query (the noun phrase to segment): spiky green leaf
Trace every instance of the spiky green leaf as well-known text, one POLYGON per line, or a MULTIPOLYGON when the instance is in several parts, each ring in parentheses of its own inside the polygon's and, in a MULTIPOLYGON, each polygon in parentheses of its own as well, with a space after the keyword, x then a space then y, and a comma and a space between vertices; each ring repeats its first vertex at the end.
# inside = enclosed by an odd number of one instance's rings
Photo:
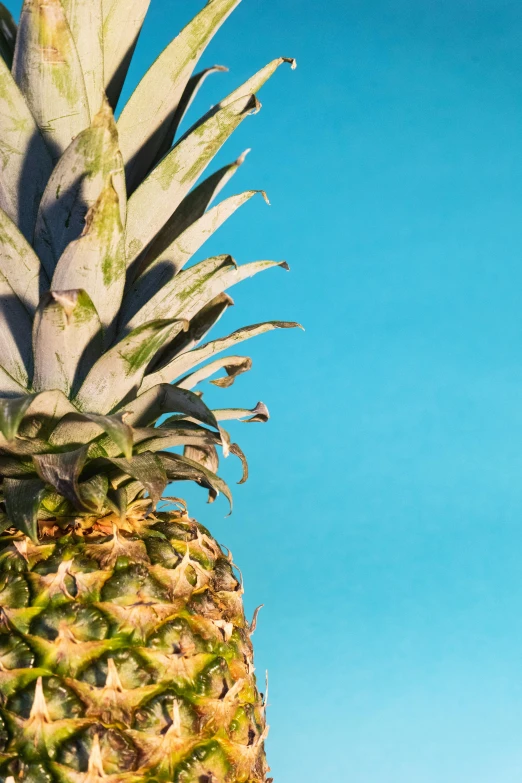
POLYGON ((88 447, 84 446, 76 450, 61 453, 34 455, 33 460, 37 471, 42 481, 52 486, 62 496, 79 508, 83 508, 83 501, 79 492, 78 479, 83 468, 87 457, 88 447))
POLYGON ((238 159, 215 172, 205 179, 186 196, 150 244, 135 260, 130 266, 128 272, 131 281, 138 276, 184 232, 197 220, 202 217, 209 206, 238 170, 245 160, 250 150, 246 150, 238 159))
POLYGON ((146 451, 131 458, 132 459, 114 458, 110 461, 126 474, 138 480, 149 494, 154 508, 161 497, 168 483, 165 470, 161 461, 156 455, 146 451))
POLYGON ((29 313, 33 314, 38 304, 41 292, 48 286, 48 279, 35 252, 7 214, 0 207, 0 271, 5 277, 20 300, 24 305, 29 313))
POLYGON ((58 389, 68 396, 73 390, 78 389, 90 368, 102 353, 102 333, 100 321, 97 311, 89 295, 83 290, 56 290, 45 295, 37 311, 33 327, 34 367, 33 388, 38 391, 58 389))
POLYGON ((28 379, 32 373, 31 318, 27 310, 18 298, 4 276, 0 272, 0 300, 2 304, 0 311, 0 366, 18 383, 24 387, 28 387, 28 379))
POLYGON ((156 455, 160 458, 168 478, 172 481, 188 480, 193 481, 213 490, 217 493, 220 492, 228 499, 231 514, 233 504, 231 492, 226 483, 219 477, 202 465, 179 454, 161 452, 156 455))
POLYGON ((187 112, 206 79, 213 73, 227 72, 228 68, 219 65, 215 65, 205 69, 193 75, 187 83, 170 124, 164 135, 163 141, 157 152, 153 165, 156 165, 171 148, 180 125, 187 112))
POLYGON ((104 93, 104 70, 102 36, 102 0, 61 0, 76 47, 82 68, 84 83, 91 116, 94 116, 99 109, 104 93))
POLYGON ((32 241, 38 206, 52 170, 52 159, 27 104, 6 63, 0 58, 0 206, 16 225, 27 240, 32 241))
POLYGON ((162 228, 221 147, 246 116, 258 110, 259 105, 255 96, 251 95, 240 99, 220 110, 211 113, 207 120, 187 133, 135 191, 129 199, 127 225, 127 264, 129 265, 148 244, 162 228))
POLYGON ((36 223, 34 243, 35 248, 51 280, 57 262, 69 243, 77 239, 84 229, 87 212, 98 200, 110 177, 119 198, 121 221, 125 225, 126 215, 126 190, 122 157, 119 149, 117 132, 112 110, 105 100, 89 127, 82 131, 74 140, 59 160, 45 189, 39 209, 36 223))
POLYGON ((150 4, 150 0, 102 0, 103 8, 103 50, 104 60, 105 90, 113 108, 117 103, 142 26, 146 14, 150 4))
POLYGON ((49 145, 52 156, 56 160, 69 145, 73 138, 88 126, 90 120, 88 102, 79 57, 61 0, 24 0, 19 26, 13 62, 13 75, 26 99, 36 121, 49 145))
POLYGON ((43 482, 39 479, 28 479, 4 478, 2 486, 6 505, 7 514, 12 524, 36 542, 38 541, 37 520, 37 512, 45 490, 43 482))
POLYGON ((212 235, 237 209, 251 199, 258 191, 248 191, 241 194, 228 198, 207 212, 192 224, 148 266, 127 292, 125 298, 123 308, 136 312, 142 307, 173 278, 212 235))
POLYGON ((122 152, 126 163, 127 179, 131 187, 142 179, 153 162, 165 136, 168 132, 188 81, 196 64, 213 36, 240 0, 211 0, 166 48, 147 72, 125 106, 118 122, 122 152))
POLYGON ((275 329, 288 328, 303 328, 296 322, 271 321, 242 328, 225 337, 214 340, 199 347, 181 354, 176 357, 162 368, 146 376, 140 389, 141 394, 160 383, 170 383, 190 370, 213 356, 234 346, 239 343, 275 329))
POLYGON ((134 330, 103 355, 92 368, 75 399, 75 404, 82 410, 105 414, 111 412, 131 391, 139 388, 146 368, 153 357, 166 341, 184 328, 185 324, 174 319, 170 319, 145 324, 134 330))
POLYGON ((110 336, 121 302, 125 281, 124 230, 120 216, 119 199, 110 177, 97 201, 88 212, 85 227, 81 237, 68 245, 58 262, 52 281, 52 290, 84 289, 89 295, 93 303, 105 333, 110 336))
POLYGON ((178 388, 167 384, 152 388, 144 394, 139 396, 125 407, 128 413, 126 420, 128 424, 134 427, 148 426, 153 423, 164 414, 177 412, 195 419, 217 429, 219 429, 215 418, 210 410, 199 396, 188 390, 178 388))
POLYGON ((252 366, 252 361, 249 357, 239 356, 227 356, 216 360, 206 365, 199 370, 186 376, 177 383, 177 388, 193 389, 200 383, 224 368, 227 376, 211 381, 213 385, 223 388, 227 388, 231 386, 239 375, 249 371, 252 366))

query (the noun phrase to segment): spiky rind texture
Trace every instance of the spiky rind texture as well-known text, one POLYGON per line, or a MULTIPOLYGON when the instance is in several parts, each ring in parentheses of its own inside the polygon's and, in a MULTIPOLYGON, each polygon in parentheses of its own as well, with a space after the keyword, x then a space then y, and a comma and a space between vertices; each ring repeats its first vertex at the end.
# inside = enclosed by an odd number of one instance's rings
POLYGON ((4 535, 0 543, 0 682, 1 704, 0 756, 3 780, 11 776, 26 783, 85 783, 151 781, 185 783, 260 783, 267 772, 263 744, 266 735, 265 704, 256 688, 250 627, 244 617, 241 582, 231 561, 208 531, 179 511, 145 519, 138 513, 123 532, 111 517, 89 530, 58 532, 49 527, 38 545, 18 533, 4 535))

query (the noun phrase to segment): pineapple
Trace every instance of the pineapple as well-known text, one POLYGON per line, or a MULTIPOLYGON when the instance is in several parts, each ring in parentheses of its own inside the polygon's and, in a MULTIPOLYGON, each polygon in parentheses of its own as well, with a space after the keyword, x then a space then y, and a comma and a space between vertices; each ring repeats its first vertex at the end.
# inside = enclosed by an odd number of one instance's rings
POLYGON ((152 64, 115 122, 114 113, 149 0, 25 0, 17 27, 5 7, 0 9, 0 778, 7 783, 130 783, 148 781, 187 783, 259 783, 266 780, 266 701, 256 688, 251 637, 256 621, 245 621, 242 580, 229 552, 220 546, 207 529, 189 517, 183 500, 162 497, 168 483, 190 479, 207 489, 212 502, 220 492, 231 502, 230 490, 218 474, 218 448, 241 459, 246 481, 247 460, 222 425, 229 420, 266 422, 267 408, 210 410, 196 386, 204 379, 225 388, 252 366, 249 358, 222 352, 269 330, 298 326, 288 322, 264 322, 203 343, 207 333, 233 303, 227 288, 280 262, 258 261, 238 266, 228 254, 190 263, 207 238, 257 191, 248 191, 209 205, 242 164, 245 156, 200 180, 211 159, 244 118, 258 111, 257 90, 287 58, 275 59, 208 112, 178 139, 179 124, 205 78, 223 68, 216 67, 193 73, 206 46, 240 0, 211 0, 152 64))

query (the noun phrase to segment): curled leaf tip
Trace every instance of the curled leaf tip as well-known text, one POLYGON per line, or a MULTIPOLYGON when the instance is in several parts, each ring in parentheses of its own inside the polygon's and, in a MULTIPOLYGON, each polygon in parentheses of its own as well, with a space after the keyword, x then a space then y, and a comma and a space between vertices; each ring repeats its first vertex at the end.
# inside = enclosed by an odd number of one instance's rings
POLYGON ((258 191, 264 200, 267 205, 271 206, 271 203, 266 192, 267 191, 261 190, 259 191, 258 191))
POLYGON ((290 58, 285 57, 281 58, 283 62, 288 62, 291 66, 291 70, 295 70, 297 67, 297 62, 295 58, 290 58))
POLYGON ((290 271, 290 267, 288 263, 285 261, 284 261, 279 264, 280 268, 284 269, 286 271, 290 271))
POLYGON ((228 72, 229 70, 229 68, 225 66, 219 65, 214 65, 211 70, 219 72, 228 72))
POLYGON ((251 151, 251 148, 247 148, 237 159, 235 163, 237 166, 241 166, 244 162, 246 158, 251 151))

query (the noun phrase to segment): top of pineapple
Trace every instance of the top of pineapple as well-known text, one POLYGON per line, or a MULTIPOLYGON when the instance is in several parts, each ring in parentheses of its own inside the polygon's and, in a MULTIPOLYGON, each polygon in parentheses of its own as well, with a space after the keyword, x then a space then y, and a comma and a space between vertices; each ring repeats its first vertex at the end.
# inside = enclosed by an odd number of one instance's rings
POLYGON ((230 499, 228 486, 217 476, 217 447, 245 458, 220 424, 227 419, 265 421, 269 415, 263 404, 252 410, 210 410, 194 389, 199 382, 224 369, 227 375, 211 382, 226 387, 252 364, 246 356, 219 356, 234 345, 271 329, 297 326, 287 322, 268 322, 243 328, 226 337, 200 342, 233 302, 225 290, 244 279, 283 262, 259 261, 238 266, 228 254, 188 265, 192 256, 221 224, 257 192, 251 190, 228 198, 210 208, 211 202, 240 166, 244 156, 197 183, 218 150, 246 116, 260 109, 256 93, 283 62, 296 63, 285 58, 275 59, 210 110, 178 139, 177 132, 182 118, 204 79, 221 66, 193 72, 208 43, 240 0, 211 0, 150 66, 115 122, 113 115, 150 0, 25 0, 18 27, 0 4, 0 472, 5 513, 0 514, 0 532, 12 526, 37 539, 39 525, 51 520, 60 527, 108 513, 124 514, 129 504, 146 493, 155 505, 169 481, 192 479, 208 488, 212 499, 220 490, 230 499), (164 450, 173 446, 185 446, 184 456, 164 450), (161 416, 175 414, 154 428, 161 416))

